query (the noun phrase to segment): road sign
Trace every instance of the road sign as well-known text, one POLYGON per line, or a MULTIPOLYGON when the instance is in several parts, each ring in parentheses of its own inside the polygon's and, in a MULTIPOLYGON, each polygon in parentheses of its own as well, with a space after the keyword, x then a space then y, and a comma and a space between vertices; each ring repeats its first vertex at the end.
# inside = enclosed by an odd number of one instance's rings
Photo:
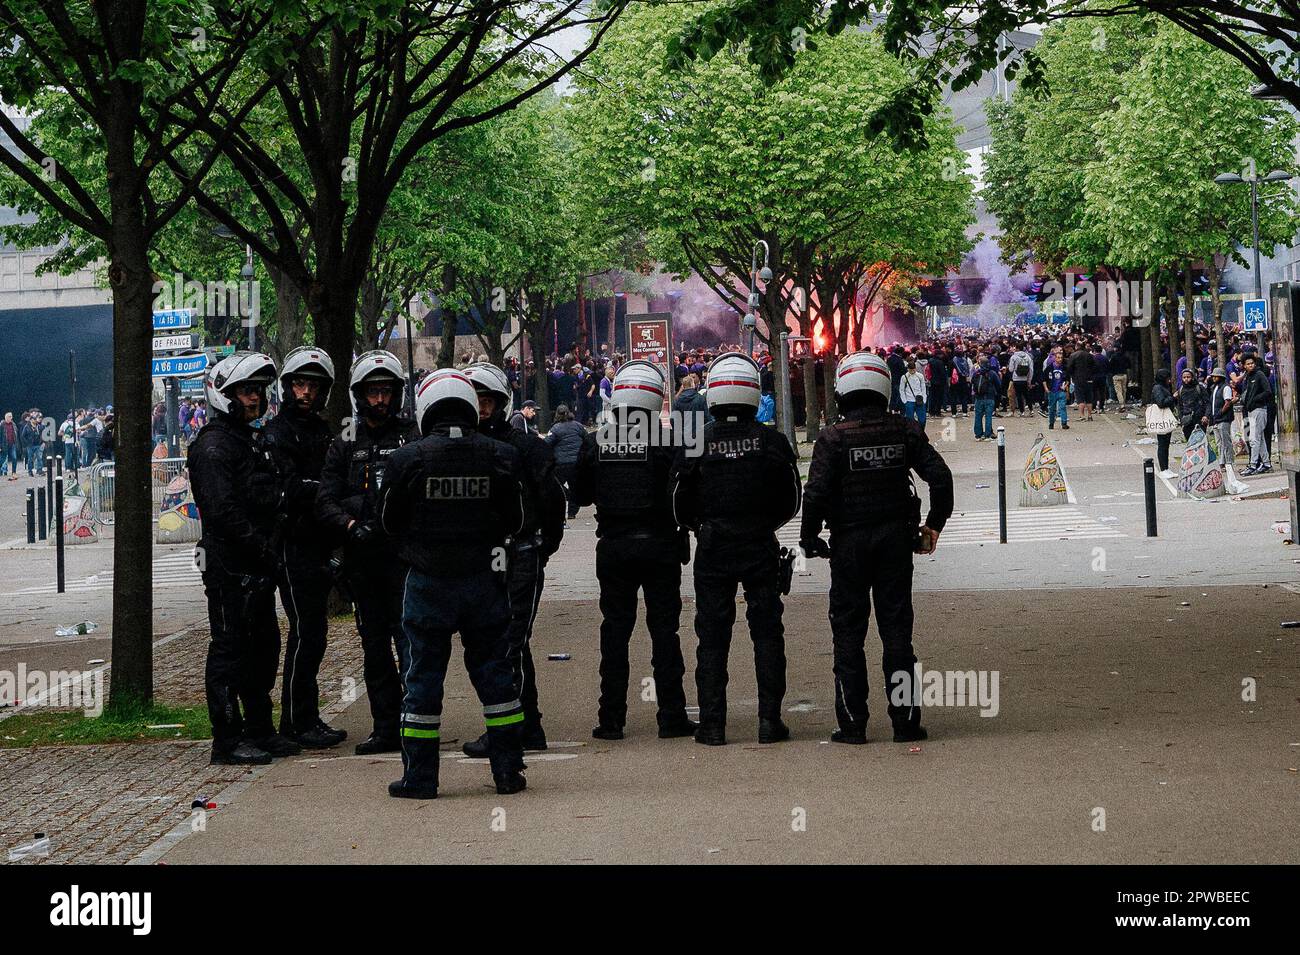
POLYGON ((153 340, 153 352, 176 351, 188 351, 195 347, 194 334, 182 334, 155 338, 153 340))
POLYGON ((180 388, 181 395, 201 395, 204 391, 204 377, 194 377, 192 378, 183 378, 179 380, 180 388))
POLYGON ((153 312, 153 331, 167 331, 188 329, 193 326, 193 309, 177 309, 175 310, 157 311, 153 312))
POLYGON ((204 374, 209 364, 208 356, 203 353, 189 355, 180 355, 152 358, 152 377, 157 378, 179 377, 185 378, 204 374))
POLYGON ((1247 332, 1267 332, 1269 328, 1269 323, 1267 307, 1267 301, 1262 298, 1259 299, 1244 299, 1243 304, 1243 330, 1247 332))

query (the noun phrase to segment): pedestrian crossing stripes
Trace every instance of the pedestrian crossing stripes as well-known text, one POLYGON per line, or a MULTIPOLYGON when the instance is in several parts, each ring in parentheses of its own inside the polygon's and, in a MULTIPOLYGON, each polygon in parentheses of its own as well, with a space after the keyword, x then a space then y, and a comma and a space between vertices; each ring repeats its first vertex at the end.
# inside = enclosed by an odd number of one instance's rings
MULTIPOLYGON (((195 563, 194 553, 189 550, 153 556, 153 588, 177 587, 188 586, 201 588, 202 580, 195 563)), ((90 593, 110 591, 113 585, 113 571, 109 569, 77 578, 69 577, 65 580, 65 593, 90 593)), ((57 592, 54 581, 37 586, 23 589, 9 593, 4 596, 49 595, 57 592)))
MULTIPOLYGON (((1089 539, 1120 538, 1129 536, 1117 528, 1101 523, 1076 508, 1053 506, 1039 508, 1009 509, 1007 516, 1007 538, 1010 543, 1089 539)), ((996 543, 999 539, 999 514, 996 510, 954 514, 945 527, 940 539, 940 546, 964 544, 996 543)))
MULTIPOLYGON (((1007 518, 1009 543, 1091 539, 1121 538, 1129 536, 1114 526, 1103 524, 1076 508, 1059 506, 1037 508, 1009 508, 1007 518)), ((999 515, 997 511, 972 511, 953 515, 946 525, 940 539, 940 547, 965 544, 997 543, 999 539, 999 515)), ((797 517, 778 532, 779 542, 785 546, 797 545, 799 537, 799 518, 797 517)))

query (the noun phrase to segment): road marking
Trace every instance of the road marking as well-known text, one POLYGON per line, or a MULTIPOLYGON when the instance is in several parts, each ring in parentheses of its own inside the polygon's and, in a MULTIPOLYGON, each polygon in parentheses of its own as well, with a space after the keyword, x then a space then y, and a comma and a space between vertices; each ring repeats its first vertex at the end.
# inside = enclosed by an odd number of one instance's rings
MULTIPOLYGON (((1176 487, 1158 470, 1154 470, 1155 475, 1166 487, 1173 498, 1177 499, 1179 497, 1176 487)), ((1144 462, 1148 457, 1135 443, 1137 437, 1128 439, 1127 443, 1130 450, 1134 451, 1144 462)), ((1124 434, 1111 418, 1102 415, 1103 419, 1122 439, 1124 434)), ((1159 464, 1157 459, 1154 466, 1158 468, 1159 464)))
MULTIPOLYGON (((159 588, 202 585, 202 578, 194 563, 194 556, 191 551, 155 556, 153 563, 153 588, 159 588)), ((92 593, 112 590, 113 572, 111 568, 76 579, 65 580, 65 593, 92 593), (93 583, 89 582, 92 577, 97 578, 93 583)), ((2 596, 15 596, 52 595, 56 593, 56 584, 52 582, 7 593, 2 596)))

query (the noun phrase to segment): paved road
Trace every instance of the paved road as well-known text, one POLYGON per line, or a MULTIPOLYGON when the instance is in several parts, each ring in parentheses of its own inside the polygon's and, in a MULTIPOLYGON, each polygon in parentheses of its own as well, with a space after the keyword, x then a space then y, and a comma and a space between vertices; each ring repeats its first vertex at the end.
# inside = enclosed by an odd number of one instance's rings
MULTIPOLYGON (((925 718, 934 735, 918 749, 887 741, 876 673, 869 745, 849 748, 824 742, 833 724, 833 690, 824 599, 794 596, 787 604, 789 679, 785 714, 796 738, 775 746, 758 746, 752 661, 743 632, 733 644, 728 747, 654 739, 653 705, 631 694, 628 739, 611 743, 592 740, 599 618, 589 603, 544 603, 536 639, 542 707, 555 749, 529 757, 529 790, 515 797, 496 796, 483 763, 461 759, 454 741, 445 745, 440 799, 430 802, 392 800, 384 787, 401 773, 397 758, 318 757, 282 762, 265 771, 202 831, 187 838, 162 857, 167 863, 512 862, 772 863, 783 862, 1295 862, 1300 829, 1295 806, 1300 760, 1296 631, 1278 629, 1278 616, 1300 617, 1300 596, 1273 588, 1144 590, 927 594, 918 601, 918 647, 924 669, 999 671, 998 715, 983 718, 975 707, 932 707, 925 718), (1241 680, 1257 679, 1258 702, 1243 703, 1241 680), (1097 808, 1105 811, 1105 832, 1092 829, 1097 808), (567 663, 544 660, 556 650, 573 655, 567 663), (1233 605, 1232 627, 1220 623, 1233 605)), ((457 655, 450 674, 443 730, 448 738, 476 735, 482 720, 457 655)), ((648 636, 638 628, 632 660, 633 687, 649 674, 648 636)), ((355 736, 365 731, 364 702, 337 720, 355 736)), ((867 659, 878 659, 873 632, 867 659)))

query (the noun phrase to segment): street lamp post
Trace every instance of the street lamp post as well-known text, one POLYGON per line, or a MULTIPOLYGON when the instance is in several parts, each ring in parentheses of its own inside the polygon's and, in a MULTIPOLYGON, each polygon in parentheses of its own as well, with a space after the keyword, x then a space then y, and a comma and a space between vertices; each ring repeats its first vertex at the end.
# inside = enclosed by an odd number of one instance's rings
POLYGON ((246 249, 246 258, 245 263, 241 270, 241 279, 247 291, 247 298, 249 314, 247 318, 248 328, 249 350, 256 352, 256 340, 257 310, 254 305, 253 300, 254 287, 253 282, 255 274, 251 244, 247 244, 246 249))
POLYGON ((770 252, 768 244, 765 240, 758 240, 753 248, 749 286, 748 302, 749 310, 744 320, 744 325, 749 334, 749 347, 748 354, 753 358, 755 329, 757 321, 756 310, 761 300, 759 293, 756 288, 757 281, 768 282, 772 280, 773 274, 769 266, 769 260, 770 252), (763 265, 760 271, 758 264, 758 254, 760 245, 763 251, 763 265))
MULTIPOLYGON (((1259 246, 1258 187, 1261 183, 1288 181, 1292 176, 1283 170, 1274 170, 1262 178, 1252 171, 1250 177, 1244 177, 1235 173, 1224 173, 1216 176, 1214 181, 1221 185, 1247 183, 1251 186, 1251 201, 1254 299, 1263 299, 1259 246)), ((1264 331, 1258 331, 1256 335, 1259 353, 1262 358, 1266 351, 1264 331)))

